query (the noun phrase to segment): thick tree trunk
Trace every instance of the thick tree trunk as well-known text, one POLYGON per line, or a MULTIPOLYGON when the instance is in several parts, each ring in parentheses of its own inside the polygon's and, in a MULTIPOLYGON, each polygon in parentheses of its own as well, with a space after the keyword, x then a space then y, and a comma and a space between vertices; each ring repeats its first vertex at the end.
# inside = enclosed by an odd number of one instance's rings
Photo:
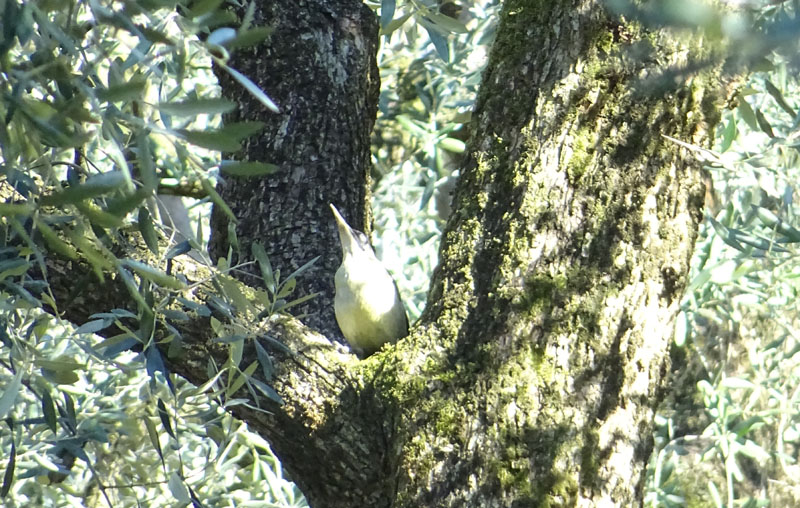
POLYGON ((635 506, 642 502, 643 472, 651 447, 651 421, 666 363, 673 322, 684 287, 702 206, 703 186, 693 163, 664 134, 704 146, 722 103, 718 80, 696 75, 685 84, 660 87, 659 73, 672 74, 685 56, 697 54, 698 48, 612 20, 592 1, 535 2, 507 1, 476 109, 471 151, 456 192, 453 215, 444 234, 439 267, 431 291, 423 326, 393 373, 404 413, 398 420, 398 506, 635 506))
MULTIPOLYGON (((642 473, 650 448, 652 412, 664 370, 671 325, 684 285, 702 204, 703 186, 686 153, 661 135, 705 145, 721 104, 720 79, 698 73, 677 86, 659 88, 656 75, 698 53, 698 47, 612 20, 594 0, 543 2, 507 0, 474 117, 474 133, 441 249, 441 264, 434 276, 427 311, 409 338, 363 362, 288 317, 253 327, 253 336, 279 338, 294 354, 273 350, 274 378, 264 380, 260 369, 252 376, 271 383, 283 400, 283 406, 243 390, 234 395, 248 401, 231 409, 266 437, 314 507, 383 507, 636 506, 642 499, 642 473)), ((327 201, 340 198, 352 207, 366 195, 365 129, 373 118, 350 118, 345 125, 332 117, 329 101, 341 99, 343 75, 361 81, 350 114, 372 114, 370 64, 327 58, 371 47, 371 20, 357 3, 342 2, 345 14, 322 8, 323 1, 274 5, 266 19, 294 19, 300 24, 288 30, 278 21, 275 29, 292 35, 301 62, 315 61, 301 47, 334 67, 305 67, 287 60, 294 46, 284 41, 252 62, 273 77, 262 85, 287 112, 251 150, 248 157, 282 163, 285 179, 228 183, 224 191, 241 218, 239 239, 267 239, 268 250, 290 266, 306 262, 312 244, 324 254, 317 280, 329 296, 338 255, 332 220, 325 218, 327 201), (272 220, 286 221, 286 228, 268 227, 272 220), (358 182, 351 197, 338 194, 358 182), (330 129, 346 129, 335 141, 330 129)), ((169 358, 169 367, 197 383, 206 381, 209 356, 224 365, 229 346, 215 342, 206 317, 171 323, 183 338, 181 355, 169 358)), ((96 288, 59 310, 77 322, 113 303, 103 295, 124 295, 124 291, 96 288)), ((76 263, 51 269, 50 279, 59 302, 69 298, 70 282, 90 267, 76 263)), ((317 329, 335 329, 329 297, 324 311, 311 321, 317 329)), ((185 296, 202 300, 215 290, 206 283, 185 296)), ((242 366, 256 360, 252 337, 247 338, 242 366)), ((216 217, 215 243, 228 228, 216 217)), ((238 65, 246 74, 260 75, 255 68, 238 65)), ((189 279, 204 280, 208 274, 199 272, 189 279)))
MULTIPOLYGON (((298 309, 306 314, 305 323, 333 338, 340 334, 333 317, 331 275, 341 259, 335 224, 328 203, 335 203, 354 227, 368 232, 369 223, 364 214, 369 185, 370 155, 370 134, 376 117, 379 82, 376 60, 378 37, 378 24, 374 13, 358 0, 281 0, 260 3, 256 9, 255 24, 274 27, 274 33, 264 45, 234 52, 229 64, 254 80, 280 106, 279 114, 269 111, 225 72, 218 73, 225 94, 240 104, 236 120, 259 121, 266 125, 264 131, 246 146, 246 159, 275 163, 280 169, 276 174, 260 179, 228 178, 218 186, 220 193, 239 219, 236 230, 241 252, 238 261, 252 260, 250 245, 256 241, 264 245, 274 267, 286 275, 318 255, 322 257, 299 282, 298 294, 321 293, 318 297, 298 309)), ((215 208, 212 218, 210 249, 213 259, 228 253, 228 217, 215 208)), ((252 265, 247 271, 258 274, 258 269, 252 265)), ((251 277, 247 282, 258 285, 251 277)))

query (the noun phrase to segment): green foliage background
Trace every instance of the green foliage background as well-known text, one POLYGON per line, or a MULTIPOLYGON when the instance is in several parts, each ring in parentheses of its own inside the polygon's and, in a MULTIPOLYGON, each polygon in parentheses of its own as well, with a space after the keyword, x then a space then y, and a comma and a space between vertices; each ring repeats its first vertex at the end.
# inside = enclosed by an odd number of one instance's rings
MULTIPOLYGON (((268 164, 242 165, 219 160, 218 150, 231 151, 260 127, 253 124, 221 125, 220 115, 234 106, 221 98, 211 71, 212 63, 229 72, 269 108, 269 96, 225 64, 226 53, 269 36, 270 28, 254 26, 250 15, 235 20, 218 1, 169 1, 109 2, 0 0, 0 193, 0 393, 2 497, 5 506, 184 506, 201 500, 205 506, 305 506, 301 493, 285 478, 266 444, 223 410, 231 387, 214 382, 222 369, 246 385, 256 363, 240 369, 236 360, 236 320, 220 325, 219 335, 232 343, 230 365, 209 367, 212 382, 198 388, 176 379, 168 386, 148 329, 203 309, 177 300, 174 290, 183 281, 164 277, 165 261, 192 246, 202 251, 203 217, 212 201, 222 205, 212 188, 216 179, 265 174, 276 169, 268 164), (98 315, 77 330, 40 309, 53 302, 41 273, 48 252, 91 260, 99 277, 123 276, 140 311, 98 315), (189 195, 197 232, 182 235, 171 229, 156 201, 158 194, 189 195), (105 237, 121 238, 129 230, 139 230, 156 261, 147 266, 109 252, 105 237), (113 324, 127 326, 131 333, 101 342, 91 333, 113 324), (158 252, 158 236, 172 238, 172 251, 158 252), (142 346, 142 354, 129 353, 132 337, 142 346)), ((647 487, 647 506, 790 506, 799 504, 798 329, 796 321, 797 265, 798 113, 796 31, 797 2, 748 2, 732 11, 718 11, 708 5, 674 0, 643 11, 622 0, 608 4, 632 19, 678 32, 699 30, 737 50, 738 63, 755 70, 724 115, 713 150, 676 141, 676 149, 693 150, 710 174, 708 217, 698 242, 691 285, 678 315, 671 392, 659 414, 647 487)), ((381 15, 381 98, 373 149, 376 249, 396 275, 412 318, 421 313, 454 178, 468 137, 470 114, 500 7, 494 2, 380 1, 369 4, 381 15)), ((259 308, 285 312, 292 277, 258 297, 259 308)), ((220 307, 233 308, 242 298, 221 274, 220 307)), ((266 280, 274 275, 268 261, 257 256, 266 280)))

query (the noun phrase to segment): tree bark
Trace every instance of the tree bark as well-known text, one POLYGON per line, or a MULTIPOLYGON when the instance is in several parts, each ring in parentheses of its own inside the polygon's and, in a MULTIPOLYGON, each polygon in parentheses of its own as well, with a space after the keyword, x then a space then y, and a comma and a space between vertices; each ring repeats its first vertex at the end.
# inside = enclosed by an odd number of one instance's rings
MULTIPOLYGON (((666 363, 672 323, 685 283, 705 190, 690 155, 662 135, 705 146, 724 99, 724 85, 711 68, 662 87, 658 75, 674 76, 703 49, 693 40, 682 41, 610 18, 594 0, 542 2, 507 0, 474 115, 473 135, 440 252, 441 263, 434 276, 425 314, 407 339, 364 361, 291 318, 281 317, 253 330, 245 345, 243 365, 256 360, 252 337, 276 336, 292 353, 273 348, 274 379, 265 379, 260 369, 252 377, 271 383, 284 402, 282 406, 244 389, 234 395, 249 401, 230 409, 267 438, 313 507, 385 507, 634 506, 642 503, 644 467, 651 448, 651 421, 666 363)), ((363 79, 351 113, 370 114, 369 65, 341 60, 331 69, 300 72, 287 62, 288 47, 255 60, 253 66, 271 66, 271 81, 261 83, 288 112, 249 153, 250 159, 285 160, 285 180, 225 183, 223 190, 241 217, 240 238, 269 237, 268 249, 295 266, 305 262, 311 245, 329 254, 335 241, 333 223, 325 218, 328 199, 343 198, 352 213, 366 193, 363 130, 373 118, 349 118, 351 128, 334 142, 328 129, 343 129, 342 124, 324 117, 313 132, 307 116, 327 116, 330 94, 294 95, 297 90, 335 87, 336 68, 363 79), (288 221, 287 230, 270 226, 272 221, 288 221)), ((295 6, 276 5, 265 19, 293 20, 314 32, 308 37, 276 21, 276 26, 313 50, 344 54, 370 38, 357 31, 374 25, 356 3, 342 3, 349 14, 331 14, 316 1, 295 6)), ((181 354, 169 358, 170 368, 198 384, 208 379, 206 364, 210 356, 222 366, 229 353, 226 345, 214 342, 207 318, 171 323, 184 336, 181 354)), ((103 295, 121 295, 120 290, 96 288, 60 311, 77 321, 104 308, 103 295)), ((315 283, 329 296, 339 253, 322 259, 315 283)), ((51 270, 50 281, 57 289, 60 276, 73 280, 89 267, 77 263, 51 270)), ((329 297, 317 303, 329 306, 310 322, 319 330, 335 328, 329 297)), ((214 292, 210 285, 201 285, 191 294, 201 302, 214 292)), ((216 215, 214 242, 228 229, 216 215)), ((203 280, 208 274, 186 272, 190 280, 203 280)), ((68 298, 68 280, 55 297, 68 298)))
POLYGON ((666 365, 672 325, 685 284, 703 202, 703 184, 691 157, 661 136, 667 135, 703 146, 709 144, 709 136, 724 101, 724 91, 710 69, 698 75, 682 74, 683 58, 699 55, 697 42, 672 39, 608 17, 595 1, 546 2, 507 1, 474 114, 474 135, 454 200, 454 213, 445 232, 423 325, 396 374, 396 386, 416 386, 404 390, 400 407, 411 408, 396 433, 401 436, 397 506, 635 506, 642 502, 644 468, 651 449, 652 416, 666 365), (665 84, 657 76, 682 76, 681 85, 665 84))
MULTIPOLYGON (((322 256, 300 281, 298 290, 301 294, 320 293, 318 297, 299 308, 299 312, 306 313, 305 323, 331 337, 339 336, 333 313, 331 276, 341 259, 335 224, 328 205, 333 202, 343 213, 351 225, 369 234, 370 224, 365 214, 369 184, 371 130, 376 116, 379 82, 376 60, 378 37, 378 23, 373 12, 358 0, 280 0, 257 4, 254 24, 274 27, 274 33, 265 44, 232 53, 230 65, 253 79, 279 105, 280 113, 270 112, 225 72, 218 73, 224 94, 237 101, 240 107, 235 120, 264 122, 265 129, 245 147, 246 159, 275 163, 280 169, 276 174, 260 179, 227 179, 219 183, 219 191, 239 220, 236 231, 241 250, 237 261, 252 260, 250 245, 256 241, 264 245, 274 267, 287 274, 317 256, 322 256)), ((216 208, 212 216, 212 231, 209 248, 213 259, 226 256, 228 251, 228 218, 216 208)), ((244 280, 253 285, 263 284, 251 277, 244 280)), ((259 270, 251 265, 247 270, 255 275, 259 270)))

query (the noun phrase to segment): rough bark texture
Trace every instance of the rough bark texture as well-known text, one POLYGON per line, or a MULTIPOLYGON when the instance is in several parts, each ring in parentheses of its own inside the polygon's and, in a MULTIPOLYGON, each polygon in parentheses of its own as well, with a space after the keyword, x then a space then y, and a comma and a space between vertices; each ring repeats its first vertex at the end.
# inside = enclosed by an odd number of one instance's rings
MULTIPOLYGON (((340 335, 333 316, 331 275, 341 260, 336 229, 328 204, 335 203, 352 226, 368 232, 369 224, 364 213, 369 182, 370 156, 370 134, 376 116, 379 80, 376 64, 378 24, 373 12, 358 0, 282 0, 259 3, 253 24, 275 27, 273 34, 266 44, 233 53, 230 65, 256 81, 280 107, 280 113, 270 112, 224 72, 218 73, 224 94, 238 101, 240 108, 235 120, 262 121, 267 126, 245 149, 248 159, 273 163, 279 166, 280 172, 262 179, 227 179, 219 185, 220 193, 240 220, 236 228, 241 254, 239 261, 251 260, 250 245, 258 241, 264 245, 274 267, 285 275, 317 256, 322 257, 299 283, 299 293, 321 292, 320 296, 299 309, 307 315, 305 323, 333 338, 340 335)), ((213 258, 228 255, 228 218, 216 208, 212 217, 210 249, 213 258)), ((247 271, 258 274, 258 269, 252 266, 247 271)), ((247 282, 257 285, 257 281, 250 277, 247 282)))
POLYGON ((476 109, 471 153, 456 191, 453 214, 443 238, 441 259, 423 320, 431 326, 408 354, 426 355, 424 361, 407 361, 396 373, 407 413, 398 432, 404 439, 395 444, 402 462, 396 506, 635 506, 642 502, 643 472, 651 447, 651 423, 672 330, 672 323, 684 286, 702 206, 703 186, 687 155, 661 134, 704 145, 722 103, 718 80, 701 75, 689 76, 684 84, 660 87, 655 75, 685 63, 679 58, 698 54, 699 48, 612 21, 594 1, 541 2, 514 0, 505 3, 502 21, 476 109))
MULTIPOLYGON (((296 354, 273 351, 276 370, 272 384, 286 403, 282 407, 243 391, 235 395, 268 412, 237 405, 232 409, 266 437, 314 507, 421 507, 636 506, 642 502, 642 472, 650 449, 652 411, 664 368, 672 321, 684 284, 702 204, 703 186, 685 153, 661 134, 704 145, 721 103, 720 79, 697 74, 658 92, 649 78, 697 53, 700 48, 612 21, 594 1, 507 0, 474 118, 474 135, 443 242, 426 314, 409 338, 363 362, 289 317, 253 325, 253 335, 277 337, 296 354)), ((309 245, 333 252, 335 231, 324 207, 347 185, 360 185, 354 195, 363 200, 365 175, 362 130, 372 120, 354 117, 345 125, 328 115, 331 97, 323 93, 301 96, 298 91, 329 87, 337 98, 345 76, 362 76, 360 94, 354 94, 352 115, 370 113, 368 67, 347 68, 347 58, 330 68, 304 67, 308 75, 297 70, 289 41, 260 55, 247 74, 272 76, 262 84, 287 113, 250 152, 250 159, 284 153, 284 180, 229 182, 223 191, 241 217, 240 238, 267 239, 268 250, 288 266, 307 261, 309 245), (327 130, 313 130, 308 117, 316 115, 327 130), (281 86, 299 74, 304 85, 281 86), (339 139, 329 130, 348 127, 339 139), (287 226, 268 229, 274 220, 287 226)), ((357 4, 342 3, 349 14, 331 14, 318 1, 264 6, 266 19, 294 19, 304 30, 287 29, 298 45, 309 44, 322 62, 367 42, 354 27, 366 27, 357 4)), ((181 354, 170 358, 171 368, 197 383, 205 381, 208 357, 223 365, 228 346, 212 342, 207 317, 172 324, 184 335, 181 354)), ((69 287, 89 266, 74 263, 51 269, 50 278, 59 301, 70 301, 60 311, 79 323, 91 312, 124 305, 104 295, 122 296, 121 283, 107 278, 111 288, 94 287, 75 298, 69 287)), ((317 275, 329 292, 338 257, 324 256, 317 275)), ((335 327, 332 312, 319 314, 311 321, 323 331, 335 327)), ((214 288, 203 284, 184 295, 203 301, 214 288)), ((243 355, 247 364, 255 358, 249 338, 243 355)), ((227 230, 216 216, 216 235, 227 230)))
MULTIPOLYGON (((358 506, 371 499, 367 506, 383 506, 388 498, 385 489, 376 487, 395 475, 382 461, 389 439, 391 423, 375 400, 375 390, 369 377, 362 371, 363 364, 346 347, 331 341, 288 316, 274 316, 259 324, 254 315, 232 305, 235 323, 250 322, 249 337, 244 339, 241 368, 256 360, 255 339, 268 350, 275 368, 273 379, 264 379, 261 369, 257 369, 253 377, 273 387, 281 396, 283 404, 279 404, 262 394, 244 389, 221 395, 220 402, 234 397, 248 402, 230 407, 231 411, 268 439, 275 453, 285 461, 285 468, 306 495, 312 506, 358 506), (279 339, 283 347, 270 346, 267 336, 279 339)), ((174 301, 170 308, 184 312, 190 319, 172 320, 159 315, 155 321, 155 340, 161 343, 172 342, 161 350, 170 372, 178 374, 198 385, 208 381, 209 365, 223 366, 230 360, 230 345, 213 340, 218 337, 207 318, 174 301), (175 330, 180 334, 180 347, 176 347, 175 330)), ((136 312, 136 304, 132 301, 122 279, 107 277, 101 285, 89 263, 49 257, 47 267, 49 285, 62 316, 79 325, 87 322, 94 313, 122 307, 136 312)), ((219 290, 220 283, 213 284, 214 274, 188 256, 182 256, 170 261, 171 271, 186 278, 187 289, 181 292, 184 298, 202 304, 213 298, 228 300, 219 290)), ((120 239, 129 253, 135 251, 139 260, 158 267, 159 262, 136 237, 124 236, 120 239)), ((253 290, 238 282, 239 300, 257 301, 253 290)), ((239 370, 226 370, 218 386, 225 386, 228 378, 240 376, 239 370)), ((103 336, 118 335, 123 331, 111 326, 99 332, 103 336)), ((230 322, 223 313, 214 311, 214 317, 225 323, 230 322)), ((224 286, 238 283, 229 278, 224 286)))

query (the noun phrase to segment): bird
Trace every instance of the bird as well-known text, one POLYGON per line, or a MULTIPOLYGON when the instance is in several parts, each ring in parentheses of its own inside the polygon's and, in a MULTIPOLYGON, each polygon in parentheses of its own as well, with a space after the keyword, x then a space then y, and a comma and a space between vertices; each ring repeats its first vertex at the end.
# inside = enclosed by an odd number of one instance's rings
POLYGON ((408 318, 395 281, 376 256, 365 234, 350 227, 334 205, 329 204, 335 218, 342 250, 342 262, 335 274, 335 285, 334 308, 336 320, 343 335, 352 348, 366 357, 381 349, 385 343, 394 343, 408 334, 408 318))

